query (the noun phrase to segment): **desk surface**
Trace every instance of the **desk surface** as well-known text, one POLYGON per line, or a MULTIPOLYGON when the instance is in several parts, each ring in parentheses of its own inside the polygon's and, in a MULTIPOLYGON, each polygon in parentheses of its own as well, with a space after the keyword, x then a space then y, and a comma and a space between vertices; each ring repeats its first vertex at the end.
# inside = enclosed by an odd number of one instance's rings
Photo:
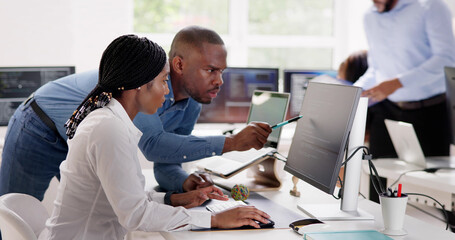
MULTIPOLYGON (((192 232, 193 231, 175 232, 166 232, 160 233, 167 239, 215 239, 219 240, 228 239, 247 239, 251 240, 252 238, 264 240, 269 239, 301 239, 301 236, 288 229, 273 229, 269 230, 252 230, 230 231, 192 232)), ((301 197, 297 198, 289 195, 289 191, 292 187, 288 174, 280 191, 261 192, 260 194, 277 203, 301 214, 302 218, 306 218, 303 212, 297 209, 297 204, 302 203, 330 203, 337 202, 333 197, 301 181, 298 184, 298 189, 301 193, 301 197)), ((364 199, 359 199, 359 208, 368 212, 375 216, 375 220, 359 221, 325 221, 334 230, 364 230, 369 229, 380 230, 383 226, 380 206, 374 202, 364 199)), ((425 222, 409 216, 406 216, 404 227, 408 232, 407 236, 393 237, 395 239, 455 239, 455 234, 440 228, 429 225, 425 222)))
MULTIPOLYGON (((311 204, 318 203, 340 203, 331 196, 321 191, 302 181, 298 182, 298 190, 302 193, 300 198, 293 197, 289 193, 292 187, 290 174, 283 172, 281 176, 283 180, 282 188, 278 191, 262 192, 260 194, 269 199, 285 207, 302 215, 302 219, 308 217, 296 207, 298 204, 307 203, 311 204)), ((302 237, 294 232, 290 229, 270 229, 265 230, 218 231, 202 232, 182 231, 184 232, 162 232, 161 234, 167 239, 215 239, 219 240, 230 239, 259 239, 263 240, 272 239, 302 239, 302 237)), ((358 221, 326 221, 334 231, 339 230, 364 230, 371 229, 380 231, 383 225, 380 205, 371 201, 364 199, 359 199, 359 208, 368 212, 374 216, 376 220, 358 221)), ((429 224, 416 218, 410 216, 406 216, 404 224, 404 228, 408 231, 408 235, 397 237, 391 237, 395 239, 455 239, 455 234, 438 227, 429 224)), ((198 135, 210 135, 219 134, 224 130, 235 128, 242 128, 244 124, 233 125, 226 126, 226 124, 218 126, 210 124, 198 125, 193 134, 198 135)), ((295 124, 290 124, 284 126, 278 150, 282 153, 286 155, 295 129, 295 124)))
MULTIPOLYGON (((397 179, 402 173, 407 172, 401 179, 418 184, 425 187, 432 188, 436 187, 442 189, 446 189, 451 192, 455 194, 455 177, 454 170, 450 170, 442 169, 434 173, 429 173, 422 171, 409 172, 414 170, 423 169, 397 159, 378 159, 373 161, 374 165, 378 169, 378 173, 382 176, 389 178, 397 179)), ((363 170, 368 172, 367 162, 364 162, 363 170)))
MULTIPOLYGON (((402 173, 407 173, 401 177, 400 181, 403 185, 403 192, 410 192, 426 194, 434 198, 447 207, 445 208, 454 211, 455 203, 455 171, 442 169, 434 173, 429 173, 422 171, 413 171, 420 168, 397 159, 378 159, 373 161, 379 175, 387 179, 387 186, 389 186, 399 178, 402 173)), ((434 204, 433 201, 424 197, 409 196, 409 202, 417 202, 425 204, 429 206, 439 206, 434 204)), ((369 175, 368 163, 364 160, 363 167, 363 175, 369 175)), ((364 189, 360 191, 364 193, 370 190, 364 189)))

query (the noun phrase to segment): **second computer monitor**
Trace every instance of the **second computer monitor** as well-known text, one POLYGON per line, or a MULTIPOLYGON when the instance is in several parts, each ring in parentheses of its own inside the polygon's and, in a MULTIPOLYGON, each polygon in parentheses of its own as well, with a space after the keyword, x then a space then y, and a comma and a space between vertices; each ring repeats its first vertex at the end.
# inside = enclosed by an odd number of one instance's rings
POLYGON ((6 126, 10 118, 16 109, 27 97, 41 86, 50 81, 52 81, 64 76, 72 74, 76 71, 74 66, 58 66, 54 67, 48 66, 46 67, 0 67, 0 126, 6 126))
POLYGON ((291 99, 289 104, 288 117, 289 118, 293 117, 298 116, 299 112, 301 108, 305 93, 307 87, 309 82, 314 78, 322 75, 326 75, 331 78, 335 79, 337 76, 337 71, 333 70, 284 70, 284 92, 288 92, 291 93, 291 99))
POLYGON ((224 84, 222 85, 217 97, 209 104, 203 104, 201 113, 197 123, 245 123, 247 119, 252 95, 255 90, 278 91, 278 68, 249 68, 231 67, 224 70, 223 75, 224 84))

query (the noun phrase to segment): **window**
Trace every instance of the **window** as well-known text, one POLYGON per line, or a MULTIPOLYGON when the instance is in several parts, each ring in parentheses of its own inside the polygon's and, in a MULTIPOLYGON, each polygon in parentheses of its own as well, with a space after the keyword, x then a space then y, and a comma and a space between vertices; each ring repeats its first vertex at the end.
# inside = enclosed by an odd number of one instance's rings
POLYGON ((228 49, 228 65, 234 67, 270 67, 284 69, 333 69, 333 60, 335 44, 334 29, 334 0, 192 0, 134 0, 134 29, 138 34, 145 35, 156 41, 168 50, 175 33, 185 26, 192 25, 199 25, 213 29, 221 35, 228 49))

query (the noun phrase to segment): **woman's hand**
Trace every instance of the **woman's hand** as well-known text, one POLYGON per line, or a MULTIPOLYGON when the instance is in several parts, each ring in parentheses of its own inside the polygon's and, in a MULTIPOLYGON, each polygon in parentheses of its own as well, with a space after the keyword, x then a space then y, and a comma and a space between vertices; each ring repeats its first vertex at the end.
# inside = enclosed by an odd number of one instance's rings
POLYGON ((243 226, 248 225, 252 226, 256 228, 260 228, 259 224, 254 221, 255 220, 263 223, 267 223, 270 221, 266 220, 271 217, 266 213, 252 206, 238 206, 238 207, 231 209, 212 215, 211 228, 235 228, 243 226))
POLYGON ((184 182, 182 187, 185 192, 189 192, 189 191, 198 189, 210 186, 214 184, 209 174, 205 172, 199 171, 197 171, 188 176, 188 177, 184 182))
POLYGON ((210 186, 208 187, 202 188, 184 193, 176 194, 172 194, 170 198, 172 206, 182 206, 186 208, 190 208, 194 207, 199 206, 207 200, 210 199, 215 199, 225 201, 229 198, 218 188, 214 186, 210 186))

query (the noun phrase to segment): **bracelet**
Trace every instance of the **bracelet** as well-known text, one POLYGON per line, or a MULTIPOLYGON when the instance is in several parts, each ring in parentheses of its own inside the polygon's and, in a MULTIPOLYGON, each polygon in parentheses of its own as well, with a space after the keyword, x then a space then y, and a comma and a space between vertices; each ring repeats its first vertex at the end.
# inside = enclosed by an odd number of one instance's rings
POLYGON ((171 198, 171 195, 176 193, 178 192, 171 191, 169 192, 167 192, 164 197, 164 202, 167 206, 168 205, 172 206, 170 196, 171 198))

